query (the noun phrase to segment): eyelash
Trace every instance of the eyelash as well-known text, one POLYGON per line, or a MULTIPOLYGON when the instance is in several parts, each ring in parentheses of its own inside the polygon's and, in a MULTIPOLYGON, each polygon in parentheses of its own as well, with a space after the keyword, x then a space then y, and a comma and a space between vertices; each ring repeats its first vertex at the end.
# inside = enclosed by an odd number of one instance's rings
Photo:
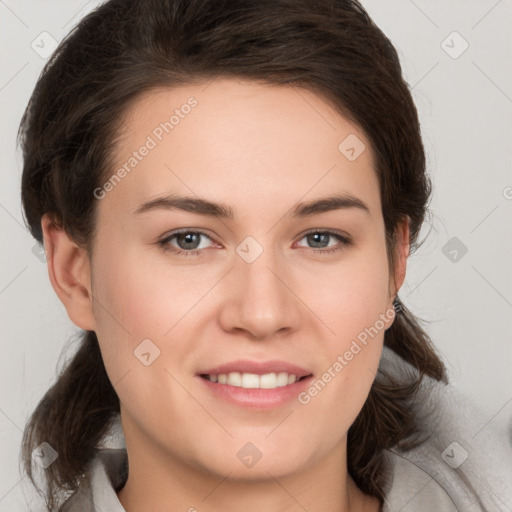
MULTIPOLYGON (((170 252, 178 256, 200 256, 204 249, 199 249, 187 251, 173 248, 170 249, 169 242, 178 235, 185 234, 200 234, 214 241, 208 234, 200 230, 193 230, 186 228, 172 233, 163 239, 157 242, 158 246, 162 248, 166 252, 170 252)), ((314 253, 323 255, 330 254, 337 252, 352 244, 353 243, 351 239, 345 235, 332 231, 311 230, 305 233, 301 236, 300 240, 305 237, 311 234, 325 234, 330 235, 338 239, 342 244, 330 249, 320 249, 310 248, 314 253)))

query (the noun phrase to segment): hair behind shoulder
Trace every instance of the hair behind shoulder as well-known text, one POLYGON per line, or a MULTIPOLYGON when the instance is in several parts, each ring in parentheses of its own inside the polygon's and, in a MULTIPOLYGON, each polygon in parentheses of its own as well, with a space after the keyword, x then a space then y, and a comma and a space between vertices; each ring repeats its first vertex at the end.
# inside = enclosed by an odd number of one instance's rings
MULTIPOLYGON (((394 47, 356 0, 225 0, 220 3, 201 0, 109 0, 83 18, 59 46, 45 66, 20 123, 19 138, 23 152, 22 198, 26 221, 34 237, 42 243, 41 218, 46 212, 92 255, 94 248, 96 190, 112 172, 112 156, 122 114, 141 93, 160 87, 170 87, 227 76, 310 89, 363 129, 374 149, 390 262, 397 224, 407 216, 410 220, 410 241, 413 248, 424 219, 430 191, 417 113, 394 47)), ((87 331, 71 361, 41 401, 28 421, 22 442, 24 467, 34 483, 31 455, 33 449, 45 440, 58 452, 58 458, 45 470, 47 506, 53 510, 62 491, 73 491, 114 415, 119 411, 119 400, 105 370, 95 332, 87 331)), ((349 470, 362 491, 382 498, 385 479, 382 452, 386 447, 411 442, 419 428, 407 405, 425 375, 445 381, 445 368, 415 317, 397 299, 397 313, 393 325, 385 332, 385 344, 419 370, 418 378, 409 383, 381 384, 377 378, 362 410, 349 432, 349 470)))

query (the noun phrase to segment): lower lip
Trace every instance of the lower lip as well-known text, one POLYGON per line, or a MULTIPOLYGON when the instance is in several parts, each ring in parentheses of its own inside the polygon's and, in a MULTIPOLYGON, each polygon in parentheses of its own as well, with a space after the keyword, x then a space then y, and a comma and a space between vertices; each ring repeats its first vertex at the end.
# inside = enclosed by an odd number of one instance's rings
POLYGON ((197 378, 206 385, 211 392, 216 396, 238 406, 259 410, 268 410, 280 407, 297 398, 299 394, 309 386, 313 376, 309 376, 292 384, 271 389, 251 388, 245 388, 223 384, 215 383, 198 375, 197 378))

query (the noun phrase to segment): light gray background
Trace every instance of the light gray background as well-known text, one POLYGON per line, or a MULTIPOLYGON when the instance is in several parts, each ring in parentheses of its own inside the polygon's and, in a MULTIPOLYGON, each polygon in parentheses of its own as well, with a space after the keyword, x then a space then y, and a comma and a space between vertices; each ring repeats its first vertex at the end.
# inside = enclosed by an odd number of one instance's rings
MULTIPOLYGON (((403 300, 415 313, 428 322, 425 326, 448 364, 452 382, 470 396, 489 418, 480 428, 512 429, 512 29, 512 0, 362 0, 363 5, 396 46, 419 111, 434 191, 431 209, 434 214, 422 233, 429 235, 417 253, 410 258, 406 282, 400 293, 403 300), (468 250, 464 255, 458 246, 445 244, 455 236, 468 250), (466 40, 470 47, 458 57, 466 40)), ((40 41, 44 30, 59 42, 75 23, 100 2, 71 0, 0 0, 1 69, 0 74, 2 185, 0 191, 0 216, 2 255, 0 274, 1 355, 0 362, 0 446, 2 463, 0 477, 0 511, 27 510, 29 485, 18 473, 19 448, 24 422, 55 378, 57 362, 66 344, 65 358, 75 347, 67 342, 78 330, 69 320, 48 279, 47 268, 33 252, 35 242, 24 227, 20 205, 21 156, 14 144, 19 121, 45 60, 31 48, 32 41, 40 41)), ((35 500, 29 510, 36 510, 35 500)))

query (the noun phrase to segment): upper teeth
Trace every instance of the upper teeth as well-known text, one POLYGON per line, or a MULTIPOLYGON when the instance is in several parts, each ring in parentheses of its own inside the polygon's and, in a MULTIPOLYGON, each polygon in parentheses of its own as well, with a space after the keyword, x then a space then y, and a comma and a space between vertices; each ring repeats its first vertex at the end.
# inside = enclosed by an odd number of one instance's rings
POLYGON ((247 373, 232 372, 228 374, 210 375, 207 376, 211 381, 238 387, 249 388, 271 389, 288 385, 293 383, 297 380, 297 376, 293 374, 289 374, 285 372, 274 373, 270 373, 262 375, 247 373))

